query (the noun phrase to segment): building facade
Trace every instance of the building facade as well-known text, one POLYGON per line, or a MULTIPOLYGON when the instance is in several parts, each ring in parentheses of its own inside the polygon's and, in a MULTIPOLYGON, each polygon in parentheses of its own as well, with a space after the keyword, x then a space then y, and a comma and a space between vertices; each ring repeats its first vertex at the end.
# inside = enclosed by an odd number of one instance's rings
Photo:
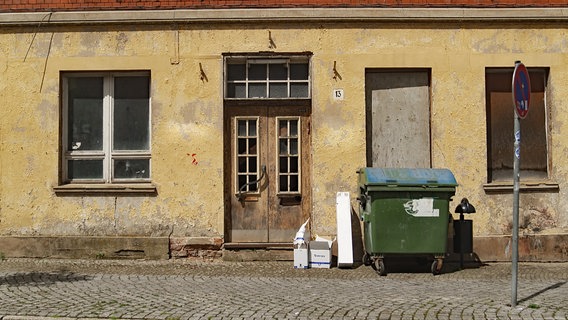
POLYGON ((527 65, 532 89, 530 111, 522 121, 520 211, 520 260, 566 260, 568 256, 568 160, 565 154, 568 103, 563 98, 568 92, 568 9, 559 2, 534 0, 512 5, 509 1, 394 1, 342 3, 291 1, 286 3, 129 1, 50 2, 0 1, 0 98, 3 102, 0 131, 0 251, 4 256, 95 257, 131 257, 162 258, 209 254, 224 248, 289 248, 297 228, 309 218, 310 234, 331 237, 336 234, 335 193, 350 191, 354 213, 358 212, 357 170, 362 167, 426 167, 451 169, 459 184, 450 209, 466 196, 477 209, 469 218, 473 219, 474 250, 482 260, 509 260, 513 209, 514 109, 511 96, 512 75, 516 60, 527 65))

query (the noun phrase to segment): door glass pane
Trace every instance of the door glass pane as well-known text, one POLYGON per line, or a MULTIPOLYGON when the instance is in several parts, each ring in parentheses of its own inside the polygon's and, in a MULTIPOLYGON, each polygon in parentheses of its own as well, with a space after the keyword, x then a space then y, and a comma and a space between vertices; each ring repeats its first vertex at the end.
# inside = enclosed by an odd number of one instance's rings
POLYGON ((68 80, 68 129, 68 140, 67 151, 73 151, 103 150, 103 77, 70 77, 68 80))
POLYGON ((238 172, 247 172, 247 158, 245 157, 238 157, 238 172))
POLYGON ((257 172, 257 161, 256 157, 249 157, 248 160, 248 171, 251 172, 257 172))
POLYGON ((67 160, 68 170, 68 177, 70 180, 85 179, 103 179, 103 160, 67 160))
POLYGON ((293 175, 289 177, 289 191, 292 192, 298 192, 299 190, 298 176, 297 175, 293 175))
POLYGON ((122 159, 118 160, 114 160, 114 166, 113 170, 114 174, 114 178, 120 179, 135 178, 149 178, 149 166, 150 162, 149 159, 122 159))
POLYGON ((289 191, 288 184, 288 176, 284 175, 281 175, 279 179, 279 191, 282 192, 287 192, 289 191))
POLYGON ((257 121, 255 120, 249 120, 248 123, 248 128, 249 136, 256 136, 257 133, 256 132, 257 127, 256 125, 257 121))
POLYGON ((252 184, 248 185, 248 191, 249 191, 253 192, 258 190, 257 185, 256 183, 251 183, 253 182, 257 180, 257 176, 255 175, 249 175, 248 178, 248 183, 250 183, 252 184))
POLYGON ((283 138, 279 139, 279 148, 280 150, 279 154, 282 155, 287 155, 288 153, 288 139, 281 139, 283 138))
POLYGON ((114 99, 113 128, 113 150, 149 150, 149 77, 116 77, 114 84, 115 95, 114 99))
POLYGON ((237 152, 239 155, 242 154, 246 154, 247 150, 247 139, 243 138, 239 138, 238 141, 238 148, 237 152))
POLYGON ((297 155, 299 151, 298 150, 298 140, 297 138, 294 138, 290 139, 290 149, 289 153, 292 155, 297 155))
POLYGON ((292 136, 297 136, 298 134, 298 121, 291 121, 290 124, 290 130, 289 135, 292 136))
POLYGON ((299 164, 298 157, 290 157, 289 161, 290 165, 289 172, 292 173, 298 173, 298 167, 299 169, 298 162, 299 164))
POLYGON ((240 120, 237 125, 238 129, 238 135, 239 137, 243 137, 247 135, 247 121, 244 121, 240 120))
POLYGON ((287 173, 289 172, 288 165, 288 158, 286 157, 279 157, 279 172, 282 173, 287 173))

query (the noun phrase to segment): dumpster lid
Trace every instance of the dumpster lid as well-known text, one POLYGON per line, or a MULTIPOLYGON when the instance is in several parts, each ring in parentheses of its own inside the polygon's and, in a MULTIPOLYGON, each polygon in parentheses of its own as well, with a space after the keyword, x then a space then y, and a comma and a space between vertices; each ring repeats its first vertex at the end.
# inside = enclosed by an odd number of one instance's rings
POLYGON ((418 185, 443 186, 457 186, 457 183, 453 174, 450 170, 446 169, 418 168, 363 168, 360 172, 362 175, 362 183, 370 185, 401 185, 414 186, 418 185))

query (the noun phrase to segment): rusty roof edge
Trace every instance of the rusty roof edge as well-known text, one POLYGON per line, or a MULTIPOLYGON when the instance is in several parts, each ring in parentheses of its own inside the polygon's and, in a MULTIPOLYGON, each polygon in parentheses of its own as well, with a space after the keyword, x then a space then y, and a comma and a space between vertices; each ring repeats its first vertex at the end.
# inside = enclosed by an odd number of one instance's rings
POLYGON ((289 8, 267 9, 194 9, 160 10, 85 11, 33 12, 0 12, 0 25, 75 24, 146 23, 181 22, 189 23, 208 22, 222 23, 227 22, 332 22, 337 21, 354 22, 361 21, 376 22, 387 21, 391 22, 466 21, 524 22, 531 21, 568 21, 568 7, 564 8, 553 8, 289 8))

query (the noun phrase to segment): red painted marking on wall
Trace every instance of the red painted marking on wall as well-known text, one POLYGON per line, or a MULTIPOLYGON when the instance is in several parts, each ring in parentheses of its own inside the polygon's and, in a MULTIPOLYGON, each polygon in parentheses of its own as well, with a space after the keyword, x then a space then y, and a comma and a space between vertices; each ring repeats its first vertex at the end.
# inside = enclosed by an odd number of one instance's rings
POLYGON ((194 165, 198 165, 198 161, 196 157, 197 154, 196 153, 192 153, 192 154, 187 153, 187 155, 192 157, 192 164, 194 165))

